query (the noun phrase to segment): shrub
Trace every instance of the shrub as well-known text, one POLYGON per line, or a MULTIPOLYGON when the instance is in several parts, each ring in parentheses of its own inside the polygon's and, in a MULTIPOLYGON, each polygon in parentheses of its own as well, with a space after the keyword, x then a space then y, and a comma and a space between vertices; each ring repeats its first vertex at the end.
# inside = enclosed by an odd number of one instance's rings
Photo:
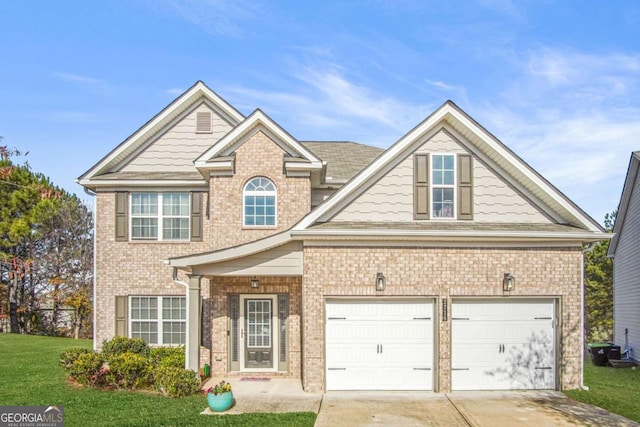
POLYGON ((61 353, 59 361, 59 365, 64 368, 68 371, 79 356, 82 354, 93 352, 91 350, 84 348, 71 348, 61 353))
POLYGON ((146 342, 139 338, 131 338, 118 336, 109 341, 104 341, 103 344, 102 352, 105 358, 108 358, 112 356, 127 353, 127 352, 137 354, 145 357, 149 356, 149 348, 146 342))
POLYGON ((129 352, 114 355, 108 358, 109 369, 106 375, 106 379, 108 383, 117 387, 129 389, 142 388, 149 386, 152 382, 151 373, 153 369, 148 357, 138 354, 129 352))
POLYGON ((156 388, 168 396, 177 398, 194 394, 200 392, 201 382, 196 372, 182 368, 170 367, 160 367, 155 374, 155 382, 156 388))
POLYGON ((159 347, 150 349, 150 355, 151 363, 156 367, 172 367, 184 369, 185 365, 185 347, 159 347))
POLYGON ((104 377, 107 371, 103 366, 104 362, 103 358, 98 354, 92 351, 80 353, 67 370, 70 376, 76 379, 81 384, 94 386, 104 384, 104 377))

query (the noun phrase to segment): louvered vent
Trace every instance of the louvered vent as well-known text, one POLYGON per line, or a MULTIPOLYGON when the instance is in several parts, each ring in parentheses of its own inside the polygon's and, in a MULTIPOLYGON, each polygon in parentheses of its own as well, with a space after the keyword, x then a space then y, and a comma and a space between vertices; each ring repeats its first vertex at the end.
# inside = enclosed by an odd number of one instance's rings
POLYGON ((212 117, 211 112, 198 112, 197 114, 196 133, 212 133, 212 117))

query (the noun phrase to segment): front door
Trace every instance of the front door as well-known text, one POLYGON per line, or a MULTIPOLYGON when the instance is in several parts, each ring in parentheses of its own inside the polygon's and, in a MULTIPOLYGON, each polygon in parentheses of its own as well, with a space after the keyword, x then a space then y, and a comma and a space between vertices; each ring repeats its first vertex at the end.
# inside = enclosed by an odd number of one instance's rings
POLYGON ((241 297, 241 314, 240 318, 241 332, 241 339, 243 346, 241 365, 241 371, 272 371, 277 369, 275 362, 277 335, 277 329, 273 326, 277 324, 277 318, 274 308, 277 300, 275 295, 252 295, 241 297))

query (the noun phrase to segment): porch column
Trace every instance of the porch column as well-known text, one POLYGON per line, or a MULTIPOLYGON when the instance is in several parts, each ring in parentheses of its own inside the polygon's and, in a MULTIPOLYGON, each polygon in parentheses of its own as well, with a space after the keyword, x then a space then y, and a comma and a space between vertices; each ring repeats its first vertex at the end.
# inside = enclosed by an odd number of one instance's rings
POLYGON ((188 274, 189 280, 186 298, 187 306, 186 351, 185 364, 186 369, 191 369, 198 372, 200 360, 199 356, 200 342, 200 337, 201 333, 200 328, 201 323, 200 318, 200 305, 201 275, 194 275, 188 274))

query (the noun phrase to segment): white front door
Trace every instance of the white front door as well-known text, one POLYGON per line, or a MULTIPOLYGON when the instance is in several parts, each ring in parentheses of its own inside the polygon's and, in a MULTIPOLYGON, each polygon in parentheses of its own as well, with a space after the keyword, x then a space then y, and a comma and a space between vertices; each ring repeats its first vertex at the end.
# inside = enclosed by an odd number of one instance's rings
POLYGON ((277 313, 275 309, 277 302, 277 295, 245 295, 240 297, 240 317, 239 321, 242 346, 240 353, 240 371, 277 371, 276 355, 278 354, 277 347, 278 342, 277 313))
POLYGON ((375 299, 349 300, 333 299, 326 302, 326 390, 431 390, 433 385, 433 300, 381 300, 375 299))
POLYGON ((554 300, 547 299, 505 300, 453 300, 451 317, 452 327, 452 390, 460 390, 555 389, 555 324, 556 320, 554 300))

